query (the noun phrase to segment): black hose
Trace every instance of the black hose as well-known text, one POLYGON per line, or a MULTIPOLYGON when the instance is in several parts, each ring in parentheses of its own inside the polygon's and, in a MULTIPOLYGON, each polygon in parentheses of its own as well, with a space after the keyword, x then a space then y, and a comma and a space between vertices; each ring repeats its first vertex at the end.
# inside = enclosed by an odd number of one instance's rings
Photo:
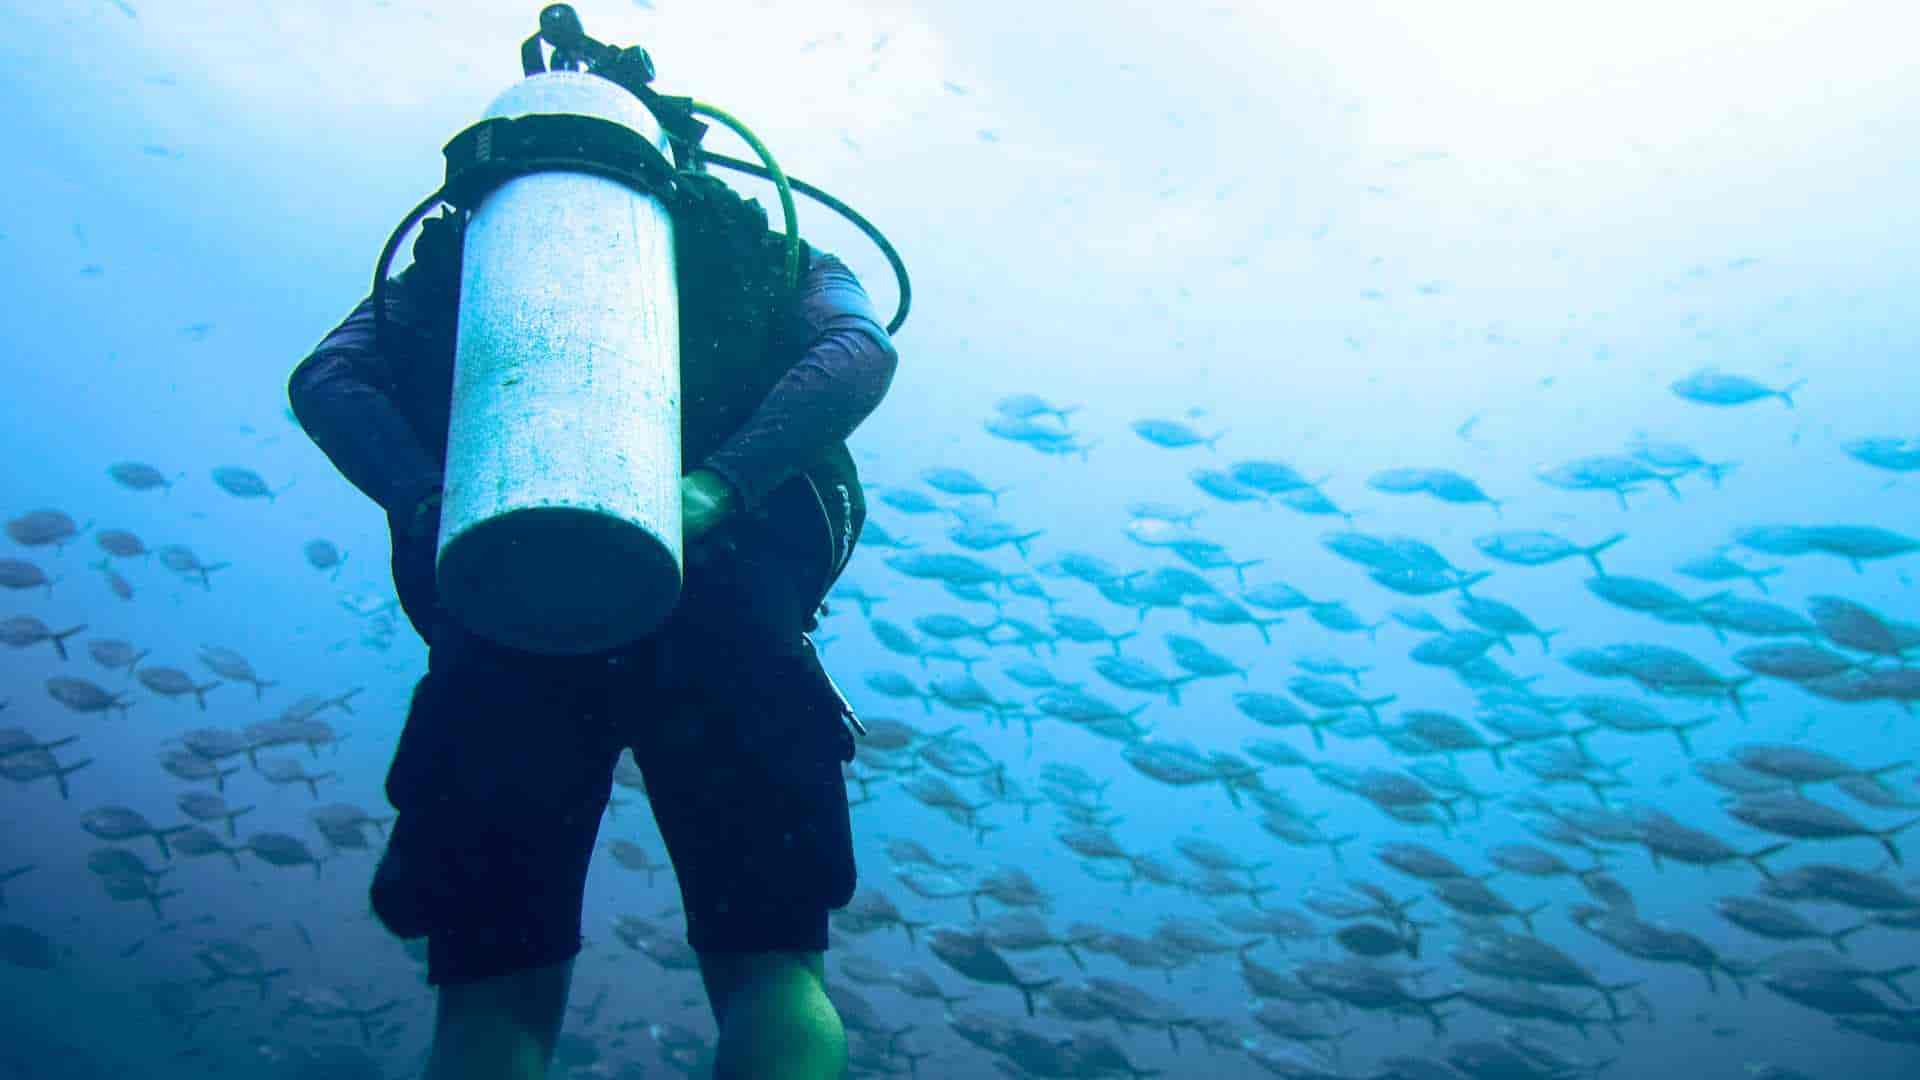
MULTIPOLYGON (((791 186, 833 210, 861 230, 880 250, 892 267, 898 284, 899 296, 896 312, 885 328, 891 336, 903 325, 911 304, 911 287, 906 268, 897 252, 880 231, 856 211, 821 189, 789 175, 785 178, 791 186)), ((769 181, 773 179, 768 170, 758 164, 703 150, 700 155, 704 160, 769 181)))
POLYGON ((435 191, 410 211, 389 237, 377 262, 371 294, 374 319, 374 346, 377 351, 385 349, 387 271, 401 241, 426 214, 443 201, 444 188, 435 191))

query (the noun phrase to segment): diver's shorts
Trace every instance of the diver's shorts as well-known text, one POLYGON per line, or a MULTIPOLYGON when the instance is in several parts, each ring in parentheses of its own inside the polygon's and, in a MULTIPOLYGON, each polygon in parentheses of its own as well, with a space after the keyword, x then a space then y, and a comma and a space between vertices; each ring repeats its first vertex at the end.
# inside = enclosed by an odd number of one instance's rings
POLYGON ((386 782, 398 819, 373 887, 374 907, 398 934, 426 933, 430 984, 467 982, 564 961, 579 951, 585 879, 619 754, 631 748, 679 881, 692 948, 700 952, 824 951, 828 912, 849 902, 856 880, 842 765, 854 753, 837 694, 803 632, 851 545, 838 539, 811 484, 797 479, 770 496, 762 513, 727 526, 705 561, 691 558, 681 602, 664 628, 630 649, 587 657, 543 657, 510 650, 446 625, 438 629, 386 782), (391 911, 412 912, 397 925, 391 911))

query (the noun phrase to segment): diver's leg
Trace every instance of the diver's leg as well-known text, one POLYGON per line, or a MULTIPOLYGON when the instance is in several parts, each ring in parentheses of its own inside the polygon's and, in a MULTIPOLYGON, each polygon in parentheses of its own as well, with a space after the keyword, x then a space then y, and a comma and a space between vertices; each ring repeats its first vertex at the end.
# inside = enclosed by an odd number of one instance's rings
POLYGON ((605 706, 605 661, 529 657, 469 637, 437 634, 429 674, 415 696, 387 789, 400 818, 373 889, 376 911, 398 937, 427 937, 427 981, 441 993, 427 1075, 432 1080, 541 1080, 562 1021, 573 957, 579 952, 583 890, 621 740, 605 706))
POLYGON ((824 954, 817 952, 764 952, 760 953, 710 953, 701 955, 702 976, 719 1025, 714 1072, 715 1080, 754 1080, 777 1077, 787 1080, 837 1080, 847 1075, 847 1039, 839 1017, 824 989, 824 954))
MULTIPOLYGON (((690 943, 696 951, 719 1031, 714 1064, 715 1080, 837 1080, 848 1073, 847 1036, 824 983, 829 910, 845 905, 854 888, 855 872, 845 789, 835 752, 817 749, 837 732, 837 713, 775 706, 764 700, 678 711, 672 726, 694 738, 669 749, 670 739, 656 738, 640 758, 655 816, 680 883, 690 943), (741 745, 740 704, 762 705, 755 717, 769 720, 782 711, 790 724, 761 727, 766 743, 754 749, 741 745), (764 762, 769 753, 803 764, 802 775, 784 775, 764 762)), ((804 702, 809 695, 800 680, 782 678, 775 683, 788 702, 804 702)), ((753 699, 751 677, 734 684, 734 693, 753 699)), ((765 657, 771 667, 794 667, 765 657)))
MULTIPOLYGON (((665 753, 657 743, 641 759, 652 806, 681 888, 690 944, 696 951, 719 1031, 714 1068, 715 1080, 837 1080, 848 1073, 848 1043, 839 1015, 826 993, 824 960, 830 910, 845 905, 854 888, 855 872, 847 800, 835 751, 818 749, 838 731, 838 713, 788 705, 785 710, 762 699, 757 718, 771 721, 778 712, 790 723, 760 727, 766 743, 752 749, 741 744, 738 706, 684 711, 675 718, 683 730, 699 731, 693 753, 665 753), (765 764, 769 752, 801 765, 796 776, 765 764)), ((795 678, 775 682, 788 702, 806 702, 807 686, 795 678)), ((753 679, 744 677, 734 690, 750 699, 753 679)), ((767 657, 768 666, 793 668, 767 657)))
POLYGON ((444 985, 440 988, 427 1080, 544 1080, 564 1016, 573 963, 571 958, 559 963, 473 982, 444 985))
POLYGON ((720 1080, 836 1080, 848 1074, 848 1037, 824 983, 829 911, 846 905, 855 888, 856 871, 842 763, 853 755, 837 696, 802 632, 825 587, 834 551, 813 489, 792 482, 768 501, 760 520, 740 520, 727 528, 728 551, 689 570, 680 606, 663 637, 663 663, 650 690, 658 706, 634 731, 633 750, 680 886, 690 942, 697 954, 719 1030, 713 1074, 720 1080))

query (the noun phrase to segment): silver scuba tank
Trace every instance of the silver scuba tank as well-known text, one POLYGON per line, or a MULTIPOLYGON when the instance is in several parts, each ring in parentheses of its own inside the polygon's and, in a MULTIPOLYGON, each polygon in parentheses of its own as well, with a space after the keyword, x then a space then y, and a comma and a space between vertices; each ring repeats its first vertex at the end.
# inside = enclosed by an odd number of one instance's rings
MULTIPOLYGON (((628 644, 658 626, 676 604, 682 579, 679 334, 672 219, 658 200, 606 177, 562 169, 515 177, 484 196, 466 224, 437 575, 443 606, 472 632, 513 648, 549 655, 588 654, 628 644)), ((545 114, 587 115, 623 124, 667 152, 666 137, 654 116, 632 93, 595 74, 558 71, 532 75, 499 96, 486 111, 487 118, 545 114)))

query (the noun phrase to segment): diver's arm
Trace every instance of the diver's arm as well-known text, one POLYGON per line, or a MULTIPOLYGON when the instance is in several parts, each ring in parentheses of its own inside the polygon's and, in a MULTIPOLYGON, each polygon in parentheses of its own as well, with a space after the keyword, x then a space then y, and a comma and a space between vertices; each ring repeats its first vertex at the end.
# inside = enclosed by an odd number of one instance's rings
POLYGON ((856 277, 835 257, 816 251, 796 303, 776 331, 776 346, 804 354, 769 393, 754 414, 700 466, 719 475, 735 489, 740 509, 752 509, 765 495, 815 461, 830 446, 845 439, 875 409, 888 390, 899 356, 856 277))
MULTIPOLYGON (((295 415, 304 430, 351 483, 392 515, 409 515, 419 502, 442 485, 443 471, 392 399, 391 365, 397 359, 384 354, 375 344, 372 299, 362 301, 293 372, 289 382, 289 399, 295 415)), ((413 338, 408 306, 393 288, 388 309, 388 327, 395 337, 413 338)))

